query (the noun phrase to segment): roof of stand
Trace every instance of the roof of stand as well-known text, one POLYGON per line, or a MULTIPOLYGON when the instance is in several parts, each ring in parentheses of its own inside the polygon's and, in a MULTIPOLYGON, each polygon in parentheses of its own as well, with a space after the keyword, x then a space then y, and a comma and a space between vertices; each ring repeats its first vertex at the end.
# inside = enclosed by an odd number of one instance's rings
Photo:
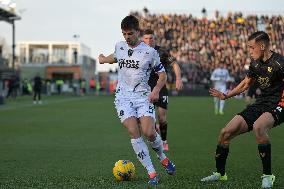
POLYGON ((15 20, 17 20, 21 19, 18 15, 12 12, 6 10, 0 7, 0 21, 5 21, 9 23, 11 23, 15 20))

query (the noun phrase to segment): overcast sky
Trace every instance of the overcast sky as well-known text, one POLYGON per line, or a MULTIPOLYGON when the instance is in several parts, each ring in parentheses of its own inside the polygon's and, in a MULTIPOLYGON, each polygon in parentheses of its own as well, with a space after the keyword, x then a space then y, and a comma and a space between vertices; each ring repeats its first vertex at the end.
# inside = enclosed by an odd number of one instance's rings
MULTIPOLYGON (((284 14, 284 0, 14 0, 17 4, 17 9, 21 12, 22 20, 16 22, 16 37, 17 41, 41 40, 42 41, 48 40, 57 41, 74 41, 73 34, 80 34, 79 41, 92 48, 92 57, 97 58, 99 53, 109 54, 113 51, 115 43, 123 39, 120 30, 120 21, 132 10, 141 10, 146 6, 151 12, 160 13, 192 13, 193 15, 200 16, 200 11, 204 6, 210 13, 217 9, 224 13, 230 11, 241 11, 247 13, 265 13, 284 14)), ((11 44, 11 26, 4 22, 0 22, 0 36, 4 37, 9 44, 11 44)), ((99 65, 98 70, 108 70, 110 66, 105 66, 99 65)))

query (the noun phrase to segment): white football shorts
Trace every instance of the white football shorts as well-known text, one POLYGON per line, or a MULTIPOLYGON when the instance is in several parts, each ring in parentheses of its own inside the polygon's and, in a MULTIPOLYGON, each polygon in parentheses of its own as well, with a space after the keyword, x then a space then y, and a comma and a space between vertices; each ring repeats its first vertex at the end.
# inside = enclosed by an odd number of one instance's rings
POLYGON ((139 118, 143 116, 149 116, 153 118, 155 121, 155 108, 153 104, 149 102, 148 98, 148 94, 142 93, 137 93, 135 94, 123 96, 122 95, 116 96, 114 103, 117 111, 118 116, 121 122, 121 123, 128 118, 133 117, 139 118))

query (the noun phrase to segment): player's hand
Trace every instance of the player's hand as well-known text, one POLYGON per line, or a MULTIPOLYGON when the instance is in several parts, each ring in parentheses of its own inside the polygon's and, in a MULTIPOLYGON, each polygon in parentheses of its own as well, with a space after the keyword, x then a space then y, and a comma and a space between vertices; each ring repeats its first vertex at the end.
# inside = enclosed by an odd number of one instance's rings
POLYGON ((148 99, 150 103, 151 103, 155 102, 159 100, 159 92, 155 90, 155 87, 152 92, 149 94, 148 99))
POLYGON ((178 91, 182 89, 183 89, 183 83, 181 79, 177 79, 176 82, 176 88, 178 91))
POLYGON ((226 99, 226 95, 222 92, 216 89, 212 88, 210 88, 209 91, 210 95, 214 97, 216 97, 222 100, 225 100, 226 99))
POLYGON ((104 60, 106 57, 102 54, 100 54, 98 58, 99 59, 99 63, 102 64, 106 63, 105 62, 104 60))

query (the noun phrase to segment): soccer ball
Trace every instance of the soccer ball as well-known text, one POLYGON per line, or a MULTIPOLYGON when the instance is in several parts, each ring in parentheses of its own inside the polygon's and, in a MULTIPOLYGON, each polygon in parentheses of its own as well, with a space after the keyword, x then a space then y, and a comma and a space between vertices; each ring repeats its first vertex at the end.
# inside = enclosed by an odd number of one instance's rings
POLYGON ((135 167, 133 163, 131 161, 127 160, 120 160, 116 162, 113 168, 113 174, 116 180, 119 181, 125 181, 133 179, 135 175, 135 167))

